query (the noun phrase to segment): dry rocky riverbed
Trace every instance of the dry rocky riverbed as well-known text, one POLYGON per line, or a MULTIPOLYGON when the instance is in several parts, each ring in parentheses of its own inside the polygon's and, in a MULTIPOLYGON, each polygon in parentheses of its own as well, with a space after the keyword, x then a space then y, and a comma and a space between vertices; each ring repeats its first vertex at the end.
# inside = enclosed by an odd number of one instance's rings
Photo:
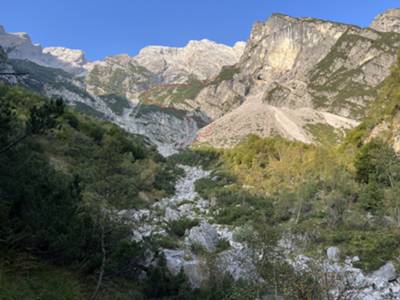
MULTIPOLYGON (((207 260, 208 254, 212 254, 214 258, 214 268, 231 275, 234 279, 259 280, 254 263, 254 253, 244 244, 236 240, 236 234, 240 228, 232 228, 214 223, 210 211, 211 204, 209 200, 200 198, 195 189, 195 181, 210 176, 211 172, 204 170, 200 167, 181 166, 186 173, 176 184, 176 191, 175 195, 154 204, 150 209, 121 211, 120 216, 132 223, 133 237, 137 242, 152 236, 168 236, 167 226, 169 222, 185 218, 195 220, 199 220, 199 224, 187 230, 174 249, 160 249, 165 256, 168 269, 173 274, 178 274, 182 269, 188 278, 193 288, 201 287, 208 277, 210 265, 207 260), (220 243, 228 244, 223 249, 219 248, 220 243)), ((318 264, 318 269, 334 280, 334 284, 330 288, 331 299, 352 299, 356 300, 391 299, 400 299, 400 286, 393 263, 389 262, 378 270, 370 274, 366 274, 352 265, 360 258, 342 258, 339 249, 335 247, 328 248, 326 257, 318 262, 297 252, 296 248, 290 241, 282 239, 278 246, 278 250, 287 256, 287 260, 298 272, 302 272, 318 264)))

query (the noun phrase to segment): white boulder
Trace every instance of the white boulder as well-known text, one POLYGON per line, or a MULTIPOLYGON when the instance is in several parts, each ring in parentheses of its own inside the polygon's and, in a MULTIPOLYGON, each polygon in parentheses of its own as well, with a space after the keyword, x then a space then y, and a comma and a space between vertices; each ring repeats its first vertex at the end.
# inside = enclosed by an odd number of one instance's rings
POLYGON ((194 227, 190 230, 189 234, 186 240, 189 245, 199 245, 209 252, 213 252, 216 250, 219 240, 218 232, 214 227, 207 222, 203 221, 198 226, 194 227))

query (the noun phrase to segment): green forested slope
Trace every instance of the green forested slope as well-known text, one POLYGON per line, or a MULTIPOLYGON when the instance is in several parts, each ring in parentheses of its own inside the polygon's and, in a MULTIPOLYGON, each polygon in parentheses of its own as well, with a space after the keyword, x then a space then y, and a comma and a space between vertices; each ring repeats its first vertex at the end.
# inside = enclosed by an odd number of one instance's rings
MULTIPOLYGON (((144 207, 174 191, 174 184, 178 171, 172 167, 141 137, 128 134, 114 125, 73 112, 58 101, 46 99, 19 88, 0 85, 0 253, 0 299, 33 299, 39 295, 44 299, 82 299, 94 291, 98 273, 102 266, 103 253, 105 249, 107 260, 105 268, 106 284, 115 278, 134 278, 140 270, 135 264, 142 256, 142 249, 130 240, 130 230, 113 218, 111 212, 116 209, 127 209, 137 207, 144 207), (16 285, 15 281, 25 283, 16 285)), ((129 295, 129 284, 124 293, 129 295)))

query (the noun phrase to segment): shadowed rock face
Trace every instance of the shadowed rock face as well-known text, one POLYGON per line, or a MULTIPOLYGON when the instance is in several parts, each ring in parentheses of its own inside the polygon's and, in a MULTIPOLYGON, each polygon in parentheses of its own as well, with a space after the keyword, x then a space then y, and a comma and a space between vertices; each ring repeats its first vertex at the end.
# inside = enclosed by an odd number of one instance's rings
POLYGON ((400 9, 391 9, 377 16, 372 23, 370 27, 378 31, 383 32, 395 32, 400 33, 400 9))
POLYGON ((73 74, 78 74, 84 71, 83 66, 86 62, 83 51, 58 47, 52 48, 43 48, 37 44, 33 44, 30 36, 26 33, 19 32, 17 33, 7 33, 4 28, 5 27, 0 26, 0 45, 5 51, 10 59, 26 59, 43 66, 62 69, 73 74))

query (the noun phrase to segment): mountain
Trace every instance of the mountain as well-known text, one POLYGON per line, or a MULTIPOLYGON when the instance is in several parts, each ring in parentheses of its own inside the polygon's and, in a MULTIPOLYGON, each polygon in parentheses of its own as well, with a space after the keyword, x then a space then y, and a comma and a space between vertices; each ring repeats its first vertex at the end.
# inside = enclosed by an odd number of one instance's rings
POLYGON ((376 30, 380 32, 400 32, 400 10, 396 9, 391 9, 377 16, 370 26, 371 28, 376 30))
MULTIPOLYGON (((108 57, 101 61, 89 62, 85 59, 83 51, 57 47, 43 48, 39 45, 34 45, 27 33, 7 33, 1 26, 0 35, 0 44, 8 58, 8 65, 5 69, 30 74, 18 79, 18 83, 50 97, 62 97, 79 110, 104 119, 110 120, 131 132, 145 135, 166 155, 174 153, 178 149, 185 147, 194 141, 197 131, 209 121, 208 117, 198 109, 189 107, 183 103, 187 100, 194 99, 207 83, 216 77, 225 65, 233 65, 238 62, 244 49, 245 43, 237 43, 233 48, 206 40, 189 42, 184 48, 177 48, 153 46, 143 48, 137 56, 119 55, 108 57)), ((15 82, 16 78, 7 78, 6 80, 15 82)))
POLYGON ((47 47, 43 49, 43 53, 45 54, 49 54, 68 65, 69 65, 78 69, 83 67, 87 63, 84 52, 82 50, 74 49, 70 49, 62 47, 47 47))
MULTIPOLYGON (((263 136, 278 134, 290 139, 311 143, 318 140, 318 131, 316 127, 341 135, 343 131, 352 127, 363 117, 368 104, 376 98, 378 88, 389 74, 391 67, 396 60, 398 49, 400 45, 400 32, 397 27, 400 23, 399 14, 400 10, 390 10, 376 18, 370 28, 360 28, 355 26, 309 18, 294 18, 276 13, 264 23, 255 24, 243 55, 236 67, 238 71, 234 78, 229 80, 229 86, 224 81, 214 90, 225 89, 225 94, 230 94, 230 101, 234 101, 235 97, 241 97, 243 104, 199 131, 197 140, 202 143, 208 143, 215 146, 229 146, 238 142, 247 135, 253 133, 263 136), (231 88, 244 83, 245 93, 239 93, 231 88)), ((218 97, 216 92, 214 98, 218 97)))
POLYGON ((162 77, 164 83, 182 83, 187 82, 191 77, 201 81, 212 79, 218 75, 222 67, 228 65, 232 65, 239 61, 245 47, 245 43, 239 42, 232 47, 216 43, 205 39, 200 41, 191 41, 183 48, 158 47, 152 46, 142 49, 139 54, 135 57, 139 64, 162 77))
POLYGON ((171 84, 178 85, 183 85, 195 81, 199 82, 211 79, 218 75, 223 66, 235 64, 239 61, 244 47, 243 43, 236 44, 233 48, 206 40, 200 41, 190 41, 186 47, 178 48, 151 46, 142 49, 138 55, 133 57, 128 55, 120 55, 109 57, 104 60, 91 63, 87 65, 88 72, 86 81, 89 88, 97 94, 118 93, 125 96, 132 101, 137 101, 140 94, 154 87, 171 84))
POLYGON ((275 13, 265 22, 255 23, 249 42, 229 47, 204 40, 191 42, 183 48, 149 46, 135 56, 117 55, 93 62, 86 61, 83 52, 59 47, 45 48, 33 44, 26 34, 1 33, 0 62, 0 95, 0 250, 0 299, 32 299, 38 296, 48 299, 340 299, 399 299, 400 215, 400 105, 399 10, 390 10, 378 16, 368 28, 309 18, 295 18, 275 13), (208 147, 189 147, 197 136, 198 144, 205 143, 208 147), (21 85, 35 92, 9 85, 21 85), (62 97, 69 107, 57 98, 62 97))
POLYGON ((0 44, 10 59, 20 59, 24 60, 26 59, 43 66, 62 69, 73 74, 77 74, 83 71, 82 67, 85 62, 83 52, 79 50, 73 50, 62 48, 44 48, 37 44, 33 44, 29 35, 23 32, 15 33, 7 33, 2 25, 0 28, 0 44), (77 56, 81 57, 78 60, 77 56), (75 57, 72 60, 71 57, 75 57))
POLYGON ((340 140, 350 128, 355 127, 365 114, 365 109, 377 96, 377 90, 388 75, 395 61, 400 43, 400 10, 394 9, 377 16, 369 28, 310 18, 295 18, 280 14, 274 14, 265 22, 255 23, 247 43, 240 42, 231 47, 207 40, 191 41, 184 47, 176 48, 161 46, 150 46, 143 49, 135 56, 124 54, 107 57, 103 60, 87 62, 82 51, 59 47, 45 48, 33 44, 28 35, 23 33, 6 33, 2 27, 0 34, 0 45, 8 55, 10 64, 18 71, 33 74, 19 80, 21 84, 34 89, 48 96, 60 96, 68 99, 77 109, 112 121, 131 132, 146 135, 166 156, 195 142, 220 147, 233 146, 250 134, 257 134, 263 137, 277 135, 307 143, 319 143, 328 135, 331 143, 340 140))

